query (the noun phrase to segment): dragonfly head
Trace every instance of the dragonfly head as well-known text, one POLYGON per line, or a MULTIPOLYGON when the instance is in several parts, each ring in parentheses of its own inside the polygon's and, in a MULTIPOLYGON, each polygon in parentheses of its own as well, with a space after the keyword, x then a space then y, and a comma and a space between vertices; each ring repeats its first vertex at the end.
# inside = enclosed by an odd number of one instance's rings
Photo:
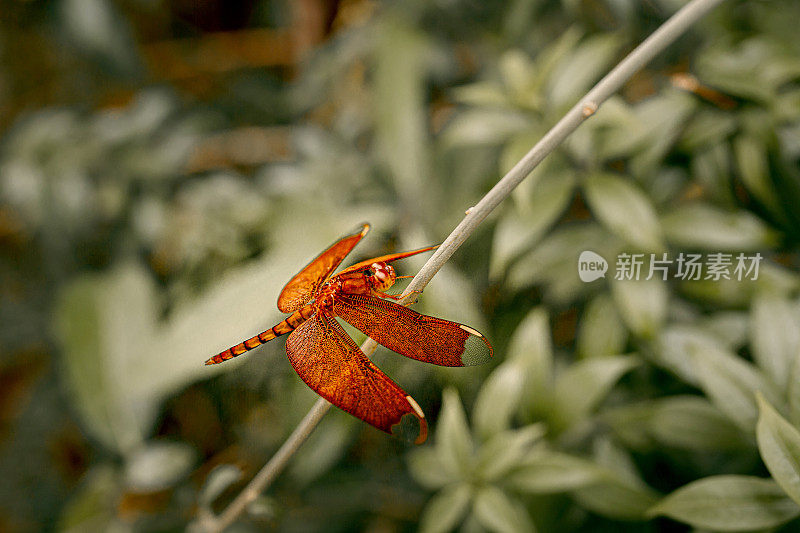
POLYGON ((372 288, 379 292, 383 292, 390 288, 394 283, 396 278, 396 274, 394 269, 391 265, 384 262, 377 262, 370 265, 369 270, 371 274, 368 279, 372 288))

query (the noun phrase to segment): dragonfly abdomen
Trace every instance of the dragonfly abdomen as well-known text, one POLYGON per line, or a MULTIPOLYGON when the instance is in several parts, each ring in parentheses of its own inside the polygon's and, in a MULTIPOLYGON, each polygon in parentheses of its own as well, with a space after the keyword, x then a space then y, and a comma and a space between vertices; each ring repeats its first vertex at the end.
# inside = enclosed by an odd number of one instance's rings
POLYGON ((208 359, 204 364, 211 365, 220 363, 238 356, 259 346, 277 337, 289 333, 295 329, 306 320, 314 313, 314 305, 308 305, 303 308, 293 313, 283 320, 271 328, 232 347, 208 359))

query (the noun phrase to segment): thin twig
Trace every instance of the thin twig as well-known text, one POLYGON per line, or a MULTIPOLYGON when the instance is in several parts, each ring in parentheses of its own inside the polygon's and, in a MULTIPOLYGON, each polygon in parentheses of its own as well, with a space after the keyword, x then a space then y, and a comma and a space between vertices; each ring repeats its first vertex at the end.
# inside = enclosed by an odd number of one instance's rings
MULTIPOLYGON (((693 0, 676 13, 636 48, 589 91, 476 205, 470 208, 462 221, 450 234, 417 274, 404 292, 404 301, 416 291, 421 291, 444 264, 493 209, 512 192, 548 154, 555 150, 579 125, 595 113, 602 103, 622 87, 631 76, 672 43, 690 27, 723 0, 693 0)), ((262 493, 284 468, 289 460, 311 433, 331 406, 325 399, 319 399, 283 445, 231 504, 218 517, 206 517, 197 523, 198 529, 204 532, 218 532, 229 526, 258 495, 262 493)), ((368 338, 361 348, 369 356, 374 352, 377 344, 368 338)))

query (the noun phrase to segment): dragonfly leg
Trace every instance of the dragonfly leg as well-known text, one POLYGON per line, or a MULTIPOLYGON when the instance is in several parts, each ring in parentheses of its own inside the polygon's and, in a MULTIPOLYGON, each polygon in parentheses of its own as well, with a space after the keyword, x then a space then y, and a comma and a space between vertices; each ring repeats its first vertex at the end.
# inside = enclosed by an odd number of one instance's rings
MULTIPOLYGON (((400 300, 403 296, 399 294, 395 295, 384 293, 378 292, 373 295, 383 298, 387 298, 393 300, 400 300)), ((415 295, 411 300, 404 304, 406 306, 411 305, 416 302, 418 294, 422 294, 423 290, 414 290, 409 293, 411 295, 415 295)))

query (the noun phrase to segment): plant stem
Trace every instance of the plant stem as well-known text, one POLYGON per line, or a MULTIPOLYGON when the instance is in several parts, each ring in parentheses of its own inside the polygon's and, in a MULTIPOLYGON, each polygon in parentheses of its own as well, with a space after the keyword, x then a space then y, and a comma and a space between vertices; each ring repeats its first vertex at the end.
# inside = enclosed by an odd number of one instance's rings
MULTIPOLYGON (((636 48, 601 80, 572 108, 565 115, 476 205, 468 210, 465 217, 424 265, 404 291, 404 302, 417 291, 421 291, 444 264, 493 209, 499 205, 530 173, 547 155, 553 151, 582 123, 596 112, 602 103, 622 87, 631 76, 672 43, 690 27, 723 0, 693 0, 669 19, 636 48)), ((277 452, 219 516, 202 516, 192 525, 194 531, 216 533, 231 525, 252 501, 268 487, 285 467, 290 459, 316 427, 332 404, 320 398, 277 452)), ((378 344, 368 338, 361 348, 369 357, 375 350, 378 344)))

